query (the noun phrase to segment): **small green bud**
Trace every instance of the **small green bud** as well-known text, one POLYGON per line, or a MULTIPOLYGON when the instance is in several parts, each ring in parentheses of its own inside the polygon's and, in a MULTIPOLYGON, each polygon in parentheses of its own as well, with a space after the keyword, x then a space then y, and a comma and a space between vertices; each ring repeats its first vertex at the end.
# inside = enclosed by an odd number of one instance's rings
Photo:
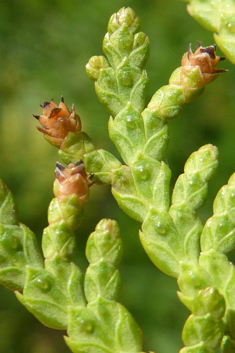
MULTIPOLYGON (((119 13, 115 14, 111 17, 111 25, 114 29, 113 23, 117 27, 114 32, 111 33, 109 32, 106 34, 103 42, 103 50, 107 57, 112 67, 115 68, 119 65, 124 57, 128 57, 133 49, 134 38, 134 34, 140 29, 140 21, 138 27, 138 18, 131 9, 132 14, 126 9, 121 9, 119 13), (118 21, 113 21, 113 19, 116 20, 118 21), (134 16, 131 15, 134 14, 134 16)), ((110 27, 108 26, 108 32, 110 27)))
POLYGON ((90 58, 88 63, 86 66, 86 72, 89 78, 95 81, 97 81, 99 77, 100 71, 101 69, 110 67, 110 66, 107 60, 104 56, 94 56, 90 58))
POLYGON ((129 7, 125 8, 126 7, 123 7, 116 13, 112 15, 108 23, 108 32, 111 34, 118 30, 121 26, 126 25, 128 26, 132 33, 136 33, 140 30, 141 26, 141 23, 139 17, 135 14, 134 10, 129 7))

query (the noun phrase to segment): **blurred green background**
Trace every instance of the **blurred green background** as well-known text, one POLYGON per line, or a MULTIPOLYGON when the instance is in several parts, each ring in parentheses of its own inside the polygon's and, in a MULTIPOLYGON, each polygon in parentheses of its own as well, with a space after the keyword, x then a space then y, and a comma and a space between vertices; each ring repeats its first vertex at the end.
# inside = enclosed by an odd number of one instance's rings
MULTIPOLYGON (((124 6, 131 6, 141 18, 143 31, 149 36, 151 44, 151 53, 147 68, 151 82, 147 102, 158 88, 167 83, 171 72, 180 64, 181 56, 187 49, 189 42, 194 49, 200 39, 205 46, 213 43, 213 37, 196 23, 187 13, 185 3, 177 0, 102 0, 0 0, 0 166, 0 176, 13 192, 18 205, 21 221, 26 224, 37 234, 39 242, 43 228, 47 226, 47 207, 53 195, 52 188, 57 150, 47 143, 35 127, 37 123, 31 114, 41 114, 40 102, 53 98, 58 103, 62 94, 69 107, 74 103, 83 123, 83 128, 91 137, 97 147, 107 149, 118 156, 108 137, 107 129, 108 113, 103 109, 95 95, 93 84, 86 76, 85 66, 91 55, 102 55, 102 42, 110 15, 124 6)), ((84 253, 86 239, 99 220, 104 217, 116 219, 119 223, 124 243, 124 257, 120 267, 123 283, 123 289, 120 302, 127 306, 143 330, 145 350, 154 350, 159 353, 168 352, 176 352, 182 347, 181 334, 183 324, 188 315, 187 311, 179 301, 176 294, 177 286, 175 280, 164 275, 154 267, 141 247, 138 238, 139 224, 126 216, 118 207, 110 194, 110 187, 95 187, 91 191, 91 196, 85 212, 83 226, 77 231, 78 241, 78 254, 75 260, 84 271, 87 265, 84 253)), ((204 222, 212 213, 212 201, 216 193, 234 171, 235 125, 234 113, 235 109, 234 91, 235 73, 234 67, 227 60, 222 66, 230 71, 222 75, 212 84, 207 87, 203 96, 197 101, 185 107, 183 115, 170 123, 170 145, 166 160, 173 172, 172 185, 183 169, 184 162, 191 153, 205 143, 215 144, 220 150, 220 165, 217 175, 210 183, 208 203, 200 214, 204 222)), ((0 353, 70 353, 61 336, 66 333, 45 328, 18 303, 11 291, 0 288, 0 353)))

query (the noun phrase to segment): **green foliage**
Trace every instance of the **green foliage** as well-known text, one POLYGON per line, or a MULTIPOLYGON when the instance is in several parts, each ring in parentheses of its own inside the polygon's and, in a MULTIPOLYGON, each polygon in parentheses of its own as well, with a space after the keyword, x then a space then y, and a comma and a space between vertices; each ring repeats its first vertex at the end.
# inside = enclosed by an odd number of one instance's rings
POLYGON ((33 266, 36 268, 41 268, 43 264, 41 255, 39 251, 36 239, 34 233, 24 225, 19 223, 18 218, 18 214, 14 200, 11 192, 1 181, 0 184, 0 248, 0 283, 12 290, 22 290, 24 286, 27 270, 27 266, 33 266))
POLYGON ((116 302, 121 286, 120 274, 116 267, 122 256, 122 244, 119 234, 119 229, 116 221, 106 220, 100 221, 93 233, 88 237, 86 252, 90 264, 86 272, 83 286, 83 276, 80 270, 69 258, 73 255, 75 242, 72 230, 71 217, 80 213, 81 207, 80 203, 74 203, 75 193, 65 199, 67 207, 63 204, 67 213, 61 211, 59 199, 49 205, 49 226, 44 230, 42 245, 45 258, 44 267, 34 239, 32 240, 33 233, 24 226, 8 225, 4 227, 4 222, 13 223, 17 220, 13 217, 16 213, 15 204, 11 193, 3 183, 1 183, 2 200, 1 204, 2 224, 1 245, 2 259, 1 278, 1 283, 10 289, 15 290, 17 299, 40 321, 46 326, 56 329, 67 329, 69 337, 66 337, 66 342, 73 352, 99 352, 123 351, 140 352, 142 348, 142 338, 141 331, 129 312, 120 304, 116 302), (21 234, 23 229, 27 235, 21 234), (73 203, 73 207, 69 206, 73 203))
POLYGON ((85 295, 88 303, 86 308, 77 307, 70 310, 69 315, 68 336, 65 341, 74 353, 81 352, 140 352, 142 349, 142 337, 140 329, 128 311, 120 304, 116 302, 120 289, 120 276, 116 266, 121 259, 122 253, 122 243, 119 237, 119 230, 116 222, 109 220, 101 220, 94 231, 88 239, 86 250, 86 254, 90 263, 85 275, 85 295))
POLYGON ((224 326, 223 321, 221 320, 224 314, 225 306, 223 296, 218 293, 215 289, 209 287, 204 290, 199 291, 195 298, 192 311, 192 315, 188 318, 185 324, 182 334, 182 338, 185 345, 190 346, 184 348, 179 352, 194 352, 198 351, 203 352, 213 352, 219 345, 223 336, 224 326))
MULTIPOLYGON (((214 46, 204 48, 200 46, 194 54, 189 50, 182 60, 182 65, 173 72, 168 84, 157 90, 145 109, 145 98, 149 82, 145 69, 149 53, 149 39, 141 30, 140 20, 131 8, 123 8, 111 17, 103 43, 103 51, 106 56, 92 57, 86 67, 88 76, 95 81, 95 90, 100 101, 111 115, 108 126, 110 136, 121 156, 124 165, 111 153, 103 149, 97 150, 86 132, 70 130, 64 135, 66 128, 56 132, 63 141, 59 148, 59 155, 68 168, 57 163, 56 180, 54 189, 55 197, 50 203, 48 213, 48 226, 44 229, 42 243, 44 263, 38 249, 34 234, 25 226, 19 223, 14 201, 10 192, 2 182, 0 192, 1 210, 1 256, 0 283, 15 291, 18 299, 42 324, 55 329, 66 329, 68 334, 64 339, 73 353, 142 352, 142 334, 136 322, 124 306, 117 302, 121 286, 121 279, 117 266, 122 256, 122 244, 117 223, 107 219, 100 221, 87 241, 86 253, 89 264, 83 280, 82 270, 70 259, 75 253, 76 243, 73 231, 81 224, 84 204, 87 199, 88 189, 94 182, 100 185, 111 184, 113 195, 120 207, 131 217, 141 223, 140 239, 145 251, 155 266, 168 275, 177 279, 180 290, 178 295, 182 303, 192 312, 185 324, 182 337, 185 345, 180 352, 214 352, 221 346, 223 352, 232 352, 234 347, 234 266, 225 255, 234 249, 233 233, 234 225, 233 217, 234 197, 233 176, 217 195, 214 205, 214 214, 203 227, 197 212, 205 203, 208 191, 208 181, 213 177, 218 165, 218 149, 209 143, 192 153, 185 165, 184 172, 177 179, 171 196, 170 190, 171 170, 163 160, 168 144, 168 122, 180 115, 185 104, 197 99, 204 92, 204 86, 214 80, 222 70, 215 69, 219 61, 214 46), (80 170, 81 158, 87 171, 80 170), (63 186, 58 185, 64 177, 68 179, 63 186), (196 58, 190 62, 190 56, 196 58)), ((51 115, 44 110, 41 118, 49 119, 51 115)))
POLYGON ((201 237, 201 245, 202 251, 207 251, 213 249, 225 254, 228 253, 234 249, 234 217, 233 213, 235 204, 233 200, 234 196, 234 183, 235 175, 233 174, 230 178, 227 185, 223 186, 216 196, 213 207, 214 211, 214 215, 210 218, 208 220, 203 229, 201 237))

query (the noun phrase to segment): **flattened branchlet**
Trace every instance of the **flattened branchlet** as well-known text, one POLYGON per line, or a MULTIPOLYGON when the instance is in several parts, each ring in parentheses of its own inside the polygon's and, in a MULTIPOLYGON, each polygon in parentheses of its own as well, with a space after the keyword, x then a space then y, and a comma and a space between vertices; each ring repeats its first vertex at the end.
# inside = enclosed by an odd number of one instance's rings
POLYGON ((182 337, 185 346, 180 353, 214 353, 220 346, 224 353, 235 351, 234 339, 235 335, 235 266, 227 259, 227 253, 235 249, 234 233, 235 225, 234 213, 235 205, 235 175, 231 176, 227 184, 218 192, 214 203, 213 216, 203 225, 197 213, 205 204, 208 191, 208 184, 218 168, 218 149, 210 144, 206 144, 190 155, 185 164, 183 173, 176 180, 172 193, 170 191, 171 171, 164 159, 169 142, 168 123, 182 113, 184 106, 200 97, 206 86, 227 70, 216 67, 225 58, 216 56, 216 45, 202 47, 200 43, 194 53, 190 46, 182 58, 181 64, 171 75, 168 84, 156 90, 145 108, 145 102, 149 81, 145 68, 149 55, 150 44, 147 35, 141 31, 140 19, 131 8, 122 8, 110 18, 103 44, 104 56, 93 56, 86 65, 86 71, 89 78, 93 80, 98 98, 110 115, 108 126, 109 134, 120 155, 120 160, 104 149, 97 149, 86 132, 82 131, 80 119, 73 104, 71 112, 62 98, 58 106, 54 101, 44 101, 42 115, 33 115, 42 125, 38 129, 52 145, 56 146, 63 163, 56 162, 54 188, 54 196, 48 208, 48 226, 44 229, 42 239, 43 259, 37 246, 34 234, 18 221, 12 195, 4 184, 0 183, 0 221, 4 231, 4 237, 0 239, 0 251, 4 252, 5 259, 0 265, 0 282, 7 287, 16 291, 19 301, 45 325, 57 329, 67 329, 65 341, 73 353, 120 353, 127 352, 138 353, 143 351, 142 334, 138 325, 126 308, 117 301, 121 286, 120 274, 117 268, 122 256, 123 246, 116 221, 102 218, 88 238, 85 251, 89 264, 84 276, 79 268, 71 259, 76 250, 76 239, 73 231, 80 226, 89 195, 89 188, 95 183, 99 185, 111 185, 111 191, 121 209, 140 224, 139 238, 143 247, 153 264, 166 274, 176 279, 179 287, 178 298, 192 312, 184 325, 182 337), (13 236, 19 246, 13 249, 5 240, 6 233, 10 240, 13 236), (15 256, 19 260, 16 265, 15 256))

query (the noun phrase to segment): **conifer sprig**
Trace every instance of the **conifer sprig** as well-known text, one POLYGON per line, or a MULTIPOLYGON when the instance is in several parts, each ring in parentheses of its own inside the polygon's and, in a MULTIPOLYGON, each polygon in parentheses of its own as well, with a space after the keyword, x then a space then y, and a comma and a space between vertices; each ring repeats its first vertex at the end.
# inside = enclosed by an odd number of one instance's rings
POLYGON ((117 302, 121 287, 121 279, 117 266, 121 260, 123 250, 117 223, 111 220, 104 219, 99 222, 95 230, 88 239, 85 253, 90 264, 84 277, 78 266, 72 262, 71 258, 75 251, 76 241, 72 230, 78 227, 81 221, 83 208, 88 196, 88 187, 93 183, 88 180, 84 164, 80 161, 75 164, 70 163, 68 168, 57 162, 55 173, 54 191, 55 197, 50 203, 48 211, 48 226, 43 233, 42 246, 45 259, 40 254, 34 234, 25 226, 19 223, 16 207, 11 193, 4 184, 0 182, 0 218, 1 224, 0 251, 1 256, 0 283, 15 291, 18 299, 35 317, 45 325, 52 328, 67 330, 68 334, 65 338, 66 343, 74 353, 88 352, 92 353, 103 352, 131 352, 140 353, 142 349, 142 334, 140 328, 126 308, 117 302))
MULTIPOLYGON (((180 353, 213 353, 221 346, 224 353, 229 353, 235 350, 234 338, 235 334, 235 268, 225 255, 234 249, 235 205, 235 176, 230 177, 228 184, 219 191, 214 203, 214 214, 203 227, 197 213, 206 201, 208 183, 215 173, 218 165, 218 152, 216 147, 209 144, 203 146, 189 156, 182 173, 177 180, 171 196, 169 187, 171 175, 170 168, 163 160, 168 144, 168 122, 180 115, 185 104, 197 99, 206 86, 227 70, 217 68, 217 64, 224 59, 217 56, 215 45, 205 47, 199 46, 193 54, 191 45, 182 58, 181 65, 170 76, 169 83, 156 91, 145 109, 145 98, 149 82, 145 68, 148 59, 150 46, 148 37, 141 31, 140 19, 131 8, 122 8, 110 18, 103 44, 104 56, 91 57, 86 67, 88 76, 95 81, 95 89, 100 101, 111 115, 108 124, 109 134, 121 156, 123 163, 106 150, 97 150, 88 135, 81 130, 81 121, 74 107, 70 111, 62 98, 59 106, 53 101, 43 103, 43 115, 34 115, 42 126, 38 128, 49 142, 59 149, 59 154, 66 166, 57 161, 55 174, 54 195, 48 209, 48 226, 44 229, 42 241, 43 258, 38 249, 34 234, 25 226, 19 223, 15 204, 12 195, 4 184, 0 183, 0 283, 15 291, 19 301, 45 325, 57 329, 67 329, 66 343, 74 353, 140 353, 142 349, 142 334, 137 324, 127 310, 117 300, 120 291, 121 281, 117 266, 122 256, 122 245, 117 222, 105 219, 101 220, 87 241, 86 254, 89 264, 84 278, 78 266, 71 261, 76 245, 74 230, 80 225, 84 206, 88 198, 89 187, 93 184, 111 184, 113 194, 119 205, 128 215, 141 223, 140 240, 146 252, 154 264, 165 273, 177 279, 179 287, 178 297, 192 313, 186 321, 182 335, 185 346, 180 353)), ((225 46, 231 44, 230 37, 219 37, 223 30, 223 19, 234 13, 231 0, 226 0, 228 12, 222 11, 221 31, 217 37, 218 42, 228 39, 225 46)), ((192 0, 190 9, 206 22, 205 11, 197 11, 198 1, 192 0)))
MULTIPOLYGON (((216 147, 209 145, 204 146, 190 156, 186 163, 184 173, 177 179, 171 200, 169 189, 171 173, 169 168, 163 160, 168 144, 168 121, 179 116, 185 104, 197 99, 204 91, 205 85, 215 80, 224 69, 217 69, 217 65, 223 58, 216 56, 216 45, 205 47, 199 46, 194 54, 190 47, 182 57, 181 66, 174 71, 169 80, 169 84, 157 90, 144 110, 144 104, 148 81, 145 67, 149 53, 149 39, 140 29, 140 20, 131 8, 123 8, 111 17, 103 44, 103 51, 106 56, 92 57, 86 67, 88 76, 95 81, 95 89, 99 99, 111 115, 108 126, 110 137, 116 146, 124 162, 123 165, 107 151, 97 150, 84 132, 69 132, 62 143, 59 153, 64 161, 83 159, 88 172, 98 184, 112 184, 112 192, 120 207, 131 217, 142 223, 140 239, 145 250, 154 264, 167 274, 178 279, 180 289, 179 298, 192 312, 192 316, 187 321, 184 330, 184 340, 187 352, 196 351, 198 342, 203 352, 216 349, 220 343, 224 334, 224 325, 220 323, 222 318, 218 313, 215 325, 220 332, 212 344, 207 344, 211 331, 202 336, 199 341, 195 341, 191 322, 196 322, 199 326, 197 336, 203 331, 203 320, 198 319, 193 306, 199 293, 209 287, 213 293, 217 290, 223 302, 225 293, 221 292, 216 281, 201 264, 209 257, 213 261, 208 252, 200 254, 200 238, 203 227, 196 212, 204 205, 207 195, 207 184, 216 171, 218 153, 216 147), (192 282, 192 276, 197 280, 192 282)), ((206 304, 213 296, 202 296, 206 304)), ((217 312, 221 312, 221 307, 216 308, 217 312)), ((202 315, 211 315, 209 311, 202 315)))

